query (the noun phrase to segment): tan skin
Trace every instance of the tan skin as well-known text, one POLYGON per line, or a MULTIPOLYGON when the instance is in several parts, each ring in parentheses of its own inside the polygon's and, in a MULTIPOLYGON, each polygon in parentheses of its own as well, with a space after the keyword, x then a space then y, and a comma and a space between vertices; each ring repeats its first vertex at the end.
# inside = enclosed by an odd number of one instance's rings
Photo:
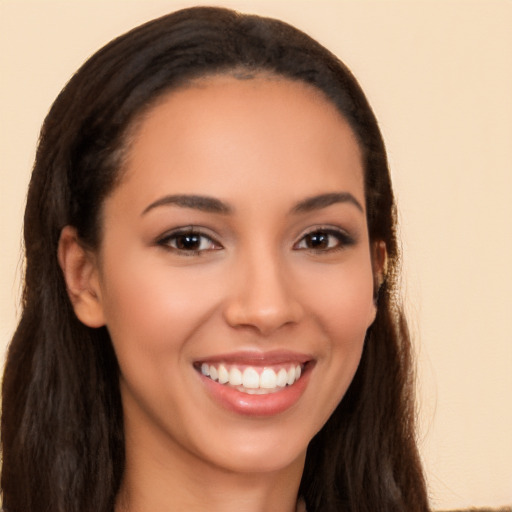
POLYGON ((308 443, 332 413, 349 386, 360 360, 365 333, 375 318, 374 281, 381 271, 385 250, 382 243, 371 248, 367 231, 361 154, 351 129, 335 108, 319 92, 303 84, 264 76, 242 81, 227 75, 206 78, 166 96, 141 121, 132 140, 122 182, 104 202, 103 238, 97 254, 83 250, 72 227, 63 229, 58 255, 77 316, 89 327, 107 326, 119 361, 125 426, 127 463, 116 512, 210 511, 215 512, 294 512, 308 443), (233 354, 233 365, 245 366, 245 355, 266 357, 277 352, 283 357, 308 359, 296 384, 257 399, 246 394, 249 411, 227 406, 219 398, 224 386, 198 372, 199 363, 233 354), (252 400, 277 400, 277 412, 251 408, 252 400))

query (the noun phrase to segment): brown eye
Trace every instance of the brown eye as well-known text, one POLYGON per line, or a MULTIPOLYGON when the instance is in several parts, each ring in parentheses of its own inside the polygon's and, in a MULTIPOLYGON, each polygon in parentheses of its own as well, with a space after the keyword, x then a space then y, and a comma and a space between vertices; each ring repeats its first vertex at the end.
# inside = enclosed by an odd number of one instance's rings
POLYGON ((180 250, 200 250, 203 236, 193 233, 186 234, 180 235, 175 237, 173 246, 180 250))
POLYGON ((181 253, 193 255, 198 254, 204 251, 215 250, 222 248, 219 244, 210 237, 202 233, 188 230, 171 233, 161 238, 158 242, 158 244, 164 247, 181 253))
POLYGON ((321 231, 309 234, 304 237, 304 243, 307 248, 314 249, 325 249, 329 248, 329 245, 331 241, 332 236, 327 233, 321 231))
POLYGON ((329 251, 343 248, 353 244, 354 240, 347 233, 333 229, 318 229, 305 234, 294 247, 295 249, 304 250, 308 250, 318 252, 329 251))

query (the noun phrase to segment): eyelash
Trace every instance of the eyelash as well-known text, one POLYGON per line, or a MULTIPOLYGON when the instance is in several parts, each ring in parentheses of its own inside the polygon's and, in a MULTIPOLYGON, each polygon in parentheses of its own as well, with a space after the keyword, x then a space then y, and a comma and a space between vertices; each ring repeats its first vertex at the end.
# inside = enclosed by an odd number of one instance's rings
POLYGON ((304 234, 301 238, 294 246, 294 249, 299 250, 306 250, 316 254, 330 253, 344 249, 355 244, 355 239, 343 230, 329 227, 317 227, 304 234), (300 247, 301 244, 305 243, 309 238, 310 242, 314 236, 320 237, 326 237, 327 241, 327 247, 320 248, 310 247, 300 247), (331 246, 330 245, 334 237, 335 245, 331 246))
POLYGON ((157 239, 157 244, 167 249, 175 252, 181 255, 188 256, 199 256, 206 251, 209 251, 222 249, 222 246, 212 237, 204 233, 200 230, 192 226, 179 229, 165 235, 158 240, 157 239), (182 248, 178 247, 178 241, 180 238, 184 239, 187 237, 191 238, 194 237, 199 241, 199 248, 191 249, 182 248), (206 240, 209 246, 213 245, 215 247, 201 247, 203 244, 206 240))
MULTIPOLYGON (((223 249, 222 245, 216 241, 213 237, 192 226, 179 229, 165 235, 156 241, 158 245, 184 256, 199 256, 208 251, 213 251, 223 249), (178 239, 182 238, 182 243, 186 237, 196 239, 190 243, 199 242, 199 247, 194 249, 179 247, 178 239), (209 247, 200 247, 206 242, 209 247)), ((347 233, 339 229, 331 228, 316 227, 302 236, 298 242, 294 244, 293 250, 305 250, 317 254, 324 254, 342 250, 354 244, 356 240, 347 233), (327 247, 318 248, 312 247, 301 247, 302 244, 313 241, 314 237, 318 237, 317 242, 321 243, 327 241, 327 247), (334 245, 332 245, 332 239, 334 239, 334 245)))

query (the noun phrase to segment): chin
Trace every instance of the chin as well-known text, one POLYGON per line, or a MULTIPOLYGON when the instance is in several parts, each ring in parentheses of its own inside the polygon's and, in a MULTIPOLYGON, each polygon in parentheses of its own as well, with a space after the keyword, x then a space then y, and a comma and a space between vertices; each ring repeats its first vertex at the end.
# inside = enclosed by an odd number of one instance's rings
POLYGON ((243 474, 268 473, 278 472, 298 464, 303 466, 307 449, 310 439, 302 433, 295 435, 287 430, 284 425, 276 427, 280 432, 272 433, 265 428, 265 432, 229 435, 227 440, 210 438, 213 444, 209 448, 210 454, 202 458, 209 458, 217 467, 222 467, 231 472, 243 474), (211 450, 213 445, 215 452, 211 450))

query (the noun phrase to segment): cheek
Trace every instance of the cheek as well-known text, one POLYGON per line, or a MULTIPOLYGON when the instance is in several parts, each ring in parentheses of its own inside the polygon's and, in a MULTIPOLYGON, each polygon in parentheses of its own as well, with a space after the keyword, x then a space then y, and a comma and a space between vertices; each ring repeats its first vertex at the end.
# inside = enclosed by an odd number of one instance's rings
POLYGON ((105 268, 105 275, 109 277, 104 286, 102 298, 107 325, 116 349, 125 346, 143 351, 146 355, 151 352, 158 353, 164 350, 181 350, 184 343, 199 325, 208 319, 215 309, 218 293, 215 279, 205 279, 201 270, 190 268, 176 269, 161 263, 157 264, 154 260, 145 262, 141 257, 131 259, 126 258, 118 263, 105 268))
POLYGON ((362 258, 354 265, 350 265, 340 268, 321 269, 315 276, 310 276, 309 284, 303 283, 308 290, 309 300, 312 309, 331 340, 350 343, 354 342, 358 343, 374 319, 376 310, 373 295, 373 276, 370 262, 362 258))
POLYGON ((314 287, 310 287, 310 301, 315 323, 323 332, 321 348, 322 357, 318 360, 319 369, 324 377, 323 385, 327 388, 322 392, 318 391, 319 407, 323 411, 322 421, 325 422, 343 397, 352 380, 360 361, 367 329, 374 320, 375 308, 373 297, 373 280, 371 266, 368 261, 368 265, 360 265, 326 271, 318 274, 314 287))

